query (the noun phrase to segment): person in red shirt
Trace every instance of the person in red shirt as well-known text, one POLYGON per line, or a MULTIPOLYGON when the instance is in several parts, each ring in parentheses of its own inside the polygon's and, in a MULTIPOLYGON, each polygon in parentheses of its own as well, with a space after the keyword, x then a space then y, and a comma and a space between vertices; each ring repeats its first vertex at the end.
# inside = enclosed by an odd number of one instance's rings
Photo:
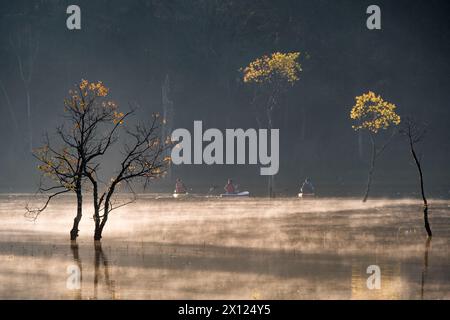
POLYGON ((231 179, 228 179, 228 181, 225 187, 224 186, 224 190, 225 190, 227 194, 231 194, 236 193, 235 186, 234 187, 233 183, 231 179))
POLYGON ((186 188, 184 184, 181 180, 182 179, 178 178, 176 180, 175 193, 187 193, 186 188))

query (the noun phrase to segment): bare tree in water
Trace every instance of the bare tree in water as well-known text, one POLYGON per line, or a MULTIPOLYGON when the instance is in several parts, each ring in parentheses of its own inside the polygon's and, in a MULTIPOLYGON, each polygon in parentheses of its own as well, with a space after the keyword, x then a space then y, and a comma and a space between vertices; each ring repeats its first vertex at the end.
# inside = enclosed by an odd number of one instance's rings
POLYGON ((426 132, 426 126, 417 122, 411 118, 406 118, 403 122, 400 132, 403 135, 407 138, 408 145, 419 175, 420 189, 424 207, 424 224, 428 237, 432 238, 432 233, 428 217, 428 202, 425 195, 424 184, 423 172, 419 157, 418 157, 416 149, 416 145, 422 140, 426 132))
MULTIPOLYGON (((85 167, 85 174, 92 184, 94 207, 94 221, 95 225, 94 236, 95 241, 101 240, 104 228, 112 211, 130 203, 136 199, 133 184, 142 183, 145 188, 153 180, 164 176, 171 161, 170 157, 164 155, 166 150, 171 147, 170 141, 161 142, 161 120, 158 114, 154 114, 149 125, 143 124, 137 124, 133 130, 127 128, 126 133, 127 142, 125 142, 119 167, 115 173, 108 181, 110 181, 101 193, 99 183, 101 181, 98 173, 101 167, 101 163, 97 162, 85 167), (124 201, 120 201, 115 195, 121 186, 127 191, 132 194, 131 200, 124 201)), ((98 156, 93 153, 92 157, 98 156)))
POLYGON ((77 198, 77 211, 70 234, 70 239, 75 241, 78 236, 79 226, 82 215, 83 196, 82 191, 85 170, 96 157, 102 155, 116 140, 115 132, 131 112, 124 114, 118 111, 116 104, 112 101, 106 99, 109 90, 101 82, 91 83, 83 79, 74 90, 69 90, 69 97, 64 100, 64 124, 58 127, 54 144, 47 135, 43 146, 32 152, 39 163, 38 167, 42 173, 41 183, 38 190, 48 198, 41 208, 32 209, 27 205, 27 216, 35 219, 46 209, 53 198, 65 193, 74 192, 77 198))

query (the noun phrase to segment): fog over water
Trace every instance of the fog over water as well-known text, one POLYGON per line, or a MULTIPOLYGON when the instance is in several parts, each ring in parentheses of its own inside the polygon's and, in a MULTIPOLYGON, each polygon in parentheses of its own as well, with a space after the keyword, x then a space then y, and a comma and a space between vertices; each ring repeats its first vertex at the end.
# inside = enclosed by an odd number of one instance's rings
POLYGON ((387 298, 398 299, 435 299, 450 298, 450 260, 449 250, 450 236, 449 203, 441 200, 430 201, 431 223, 434 233, 432 243, 427 243, 422 218, 421 202, 412 199, 392 200, 371 200, 363 205, 359 199, 324 198, 319 201, 287 198, 273 200, 259 199, 232 200, 215 198, 199 198, 176 200, 151 193, 141 198, 136 203, 117 210, 110 218, 101 247, 96 249, 92 240, 93 225, 90 208, 86 207, 80 230, 80 237, 76 246, 67 240, 75 208, 67 199, 58 200, 33 223, 23 217, 24 206, 35 198, 24 195, 5 195, 1 197, 0 212, 2 223, 0 227, 0 298, 36 298, 101 299, 152 298, 183 299, 187 298, 250 299, 331 299, 387 298), (82 281, 80 290, 66 289, 67 268, 76 265, 82 269, 82 281), (366 283, 368 276, 366 270, 369 265, 378 265, 381 270, 381 290, 368 290, 366 283))

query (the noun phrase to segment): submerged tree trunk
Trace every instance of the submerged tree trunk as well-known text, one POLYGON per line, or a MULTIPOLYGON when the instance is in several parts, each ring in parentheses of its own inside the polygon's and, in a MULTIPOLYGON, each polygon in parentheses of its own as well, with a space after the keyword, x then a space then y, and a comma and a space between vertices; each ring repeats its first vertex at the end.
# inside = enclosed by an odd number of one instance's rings
POLYGON ((102 234, 103 228, 100 223, 98 225, 96 222, 94 233, 94 241, 100 241, 102 237, 102 234))
MULTIPOLYGON (((94 205, 94 221, 95 225, 94 234, 94 241, 100 241, 102 237, 102 233, 103 229, 102 224, 102 219, 100 216, 100 209, 98 203, 94 205)), ((95 199, 95 194, 94 197, 95 199)))
POLYGON ((73 226, 70 232, 70 240, 76 240, 78 236, 79 229, 78 229, 82 216, 82 199, 81 182, 79 182, 76 187, 77 205, 77 214, 75 218, 74 219, 73 226))
MULTIPOLYGON (((87 172, 86 174, 89 180, 91 181, 93 189, 93 195, 94 213, 93 217, 95 226, 94 231, 94 240, 97 241, 101 240, 103 227, 102 226, 102 217, 100 217, 100 207, 103 200, 103 196, 99 199, 98 188, 98 184, 91 172, 87 172)), ((106 204, 105 206, 105 210, 107 210, 106 204)), ((104 215, 103 218, 104 220, 104 215)))
POLYGON ((96 241, 100 241, 102 237, 102 233, 108 219, 109 211, 110 211, 109 207, 105 202, 105 207, 102 218, 100 219, 98 219, 95 224, 94 236, 94 240, 96 241))
POLYGON ((107 200, 105 200, 105 207, 103 212, 103 216, 100 218, 99 214, 97 220, 96 218, 95 224, 94 237, 94 241, 100 241, 102 237, 102 233, 105 225, 108 219, 108 217, 110 209, 109 204, 110 198, 107 197, 107 200))
POLYGON ((103 215, 100 218, 99 212, 99 208, 95 208, 97 211, 96 215, 97 217, 95 220, 94 240, 96 241, 100 241, 102 237, 102 233, 108 219, 109 213, 113 208, 111 206, 111 199, 115 191, 115 188, 118 182, 119 181, 115 181, 111 186, 105 198, 104 203, 103 215))
POLYGON ((428 237, 430 238, 432 237, 432 233, 428 218, 428 206, 424 206, 424 224, 428 237))
POLYGON ((420 162, 418 158, 414 149, 414 145, 412 141, 412 138, 410 136, 410 149, 415 162, 416 166, 418 170, 420 182, 421 194, 424 206, 424 224, 428 237, 432 237, 432 233, 428 218, 428 203, 425 194, 424 190, 424 186, 423 175, 420 162))

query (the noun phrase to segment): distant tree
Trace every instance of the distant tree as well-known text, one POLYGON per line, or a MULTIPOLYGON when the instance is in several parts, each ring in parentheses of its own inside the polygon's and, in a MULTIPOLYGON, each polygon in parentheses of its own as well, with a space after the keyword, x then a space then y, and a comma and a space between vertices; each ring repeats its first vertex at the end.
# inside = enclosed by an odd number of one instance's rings
POLYGON ((33 141, 32 118, 32 110, 31 87, 33 72, 38 53, 39 52, 40 38, 39 33, 30 25, 24 23, 16 33, 10 35, 10 45, 15 55, 20 78, 22 82, 25 95, 26 103, 27 126, 29 150, 33 151, 33 141))
POLYGON ((369 91, 369 92, 355 98, 356 102, 350 113, 350 118, 358 122, 358 124, 352 126, 355 131, 365 130, 368 133, 372 147, 372 150, 368 174, 367 185, 363 201, 366 202, 369 195, 376 159, 380 156, 396 134, 395 126, 399 125, 401 121, 400 116, 395 112, 396 106, 392 103, 385 101, 381 96, 369 91), (389 130, 390 128, 392 134, 379 145, 376 140, 376 136, 379 135, 379 130, 389 130))
POLYGON ((418 171, 419 177, 421 194, 423 202, 424 208, 424 224, 428 237, 432 238, 432 233, 429 222, 428 217, 428 203, 425 195, 423 173, 420 161, 416 151, 416 145, 421 142, 426 132, 426 125, 419 123, 411 117, 407 117, 403 122, 400 131, 400 133, 406 137, 409 147, 411 154, 413 158, 418 171))
MULTIPOLYGON (((163 116, 163 121, 161 130, 162 134, 161 135, 163 140, 172 133, 175 114, 174 102, 171 98, 171 88, 169 74, 166 74, 165 79, 161 87, 162 98, 163 116)), ((171 179, 171 168, 170 164, 168 168, 167 175, 168 179, 171 179)), ((165 156, 170 156, 170 151, 169 149, 165 151, 165 156)))
POLYGON ((8 113, 11 121, 10 124, 12 127, 14 135, 15 134, 19 131, 19 127, 16 115, 15 114, 14 109, 12 104, 8 93, 1 79, 0 80, 0 88, 4 96, 5 104, 8 110, 8 113))
POLYGON ((78 228, 82 215, 82 206, 83 198, 82 191, 83 181, 85 177, 84 173, 89 164, 97 157, 104 154, 109 147, 116 141, 115 133, 118 127, 131 112, 124 114, 118 111, 117 106, 112 100, 107 100, 108 90, 100 81, 96 83, 83 80, 74 89, 69 91, 69 97, 64 100, 64 115, 65 123, 56 129, 56 142, 52 143, 51 139, 47 135, 43 146, 37 149, 33 153, 39 164, 38 168, 42 173, 41 183, 39 187, 39 192, 47 195, 47 200, 41 208, 33 209, 27 207, 27 215, 33 219, 37 218, 47 207, 53 198, 64 193, 75 192, 77 199, 77 212, 70 234, 71 241, 78 237, 78 228))
MULTIPOLYGON (((284 95, 299 79, 299 75, 302 70, 301 65, 298 61, 300 53, 296 52, 286 53, 276 52, 269 55, 265 55, 251 62, 248 66, 243 69, 243 83, 252 84, 254 90, 252 104, 256 114, 256 119, 260 127, 262 127, 260 116, 261 112, 266 115, 268 130, 273 129, 273 117, 276 110, 281 107, 281 102, 284 95)), ((274 176, 269 176, 268 190, 269 196, 273 197, 273 190, 274 176)))

